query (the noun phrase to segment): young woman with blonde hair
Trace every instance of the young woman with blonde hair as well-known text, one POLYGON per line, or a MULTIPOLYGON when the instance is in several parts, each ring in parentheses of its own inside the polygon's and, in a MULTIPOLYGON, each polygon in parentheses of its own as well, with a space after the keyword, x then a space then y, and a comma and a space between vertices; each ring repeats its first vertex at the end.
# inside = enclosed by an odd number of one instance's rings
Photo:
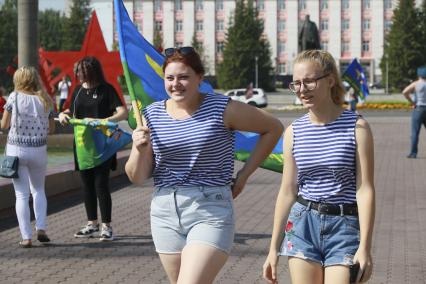
POLYGON ((354 274, 353 282, 365 282, 371 277, 372 268, 371 246, 375 212, 374 160, 373 137, 368 123, 357 114, 342 107, 344 90, 334 59, 327 51, 309 50, 301 53, 295 58, 293 80, 289 86, 309 112, 293 122, 286 132, 284 138, 284 169, 281 186, 276 202, 273 230, 269 253, 263 268, 263 276, 270 283, 277 283, 277 267, 279 254, 287 256, 292 283, 320 284, 325 283, 350 283, 350 266, 359 264, 359 272, 354 274))
POLYGON ((12 156, 18 156, 19 160, 18 177, 12 180, 14 186, 16 198, 16 212, 21 233, 22 241, 19 243, 21 247, 27 248, 32 246, 32 231, 30 221, 30 215, 29 198, 31 193, 33 200, 33 206, 35 215, 37 235, 37 239, 43 243, 50 241, 46 234, 46 228, 47 202, 45 192, 45 177, 47 166, 47 134, 54 132, 53 107, 53 102, 43 89, 37 70, 33 67, 25 66, 19 68, 15 73, 13 79, 15 90, 9 95, 1 123, 1 128, 4 129, 10 128, 7 140, 6 154, 12 156))

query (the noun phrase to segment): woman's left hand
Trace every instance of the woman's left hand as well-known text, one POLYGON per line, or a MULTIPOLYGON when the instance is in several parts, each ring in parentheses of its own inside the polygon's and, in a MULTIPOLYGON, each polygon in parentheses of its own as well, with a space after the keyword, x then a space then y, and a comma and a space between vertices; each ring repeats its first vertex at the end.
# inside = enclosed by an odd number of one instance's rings
POLYGON ((359 263, 360 265, 360 269, 358 275, 357 282, 355 283, 361 282, 365 282, 369 280, 372 274, 373 266, 373 264, 371 254, 369 250, 365 249, 359 248, 356 253, 353 260, 354 263, 359 263))
POLYGON ((233 179, 233 182, 231 186, 232 194, 234 200, 242 191, 247 181, 247 177, 245 177, 240 170, 237 174, 235 179, 233 179))

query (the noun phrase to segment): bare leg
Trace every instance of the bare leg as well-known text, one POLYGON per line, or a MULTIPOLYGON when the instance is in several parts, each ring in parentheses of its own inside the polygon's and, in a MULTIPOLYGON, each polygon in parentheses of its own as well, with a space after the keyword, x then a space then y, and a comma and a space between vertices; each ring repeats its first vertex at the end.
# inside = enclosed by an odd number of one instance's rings
POLYGON ((228 255, 223 251, 208 245, 196 243, 198 244, 191 244, 185 247, 182 252, 182 261, 178 281, 178 283, 185 284, 207 284, 212 283, 222 267, 225 263, 228 257, 228 255))
MULTIPOLYGON (((288 261, 292 284, 323 284, 324 275, 323 268, 321 264, 315 262, 294 257, 289 257, 288 261)), ((338 281, 334 283, 339 283, 338 281)))
POLYGON ((349 276, 350 276, 349 272, 349 268, 348 266, 340 265, 334 265, 325 268, 325 279, 324 283, 326 284, 329 283, 327 284, 343 283, 341 284, 349 283, 349 276))
POLYGON ((160 259, 163 266, 169 279, 170 283, 175 284, 176 284, 178 279, 180 267, 181 265, 181 254, 159 254, 160 259))

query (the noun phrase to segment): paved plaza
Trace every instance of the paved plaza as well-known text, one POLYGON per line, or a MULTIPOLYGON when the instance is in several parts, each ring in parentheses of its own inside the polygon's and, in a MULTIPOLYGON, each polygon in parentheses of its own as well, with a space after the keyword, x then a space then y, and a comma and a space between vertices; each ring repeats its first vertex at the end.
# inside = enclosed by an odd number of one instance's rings
MULTIPOLYGON (((2 212, 0 219, 0 283, 71 283, 168 283, 158 257, 155 252, 150 233, 149 212, 149 205, 152 192, 152 183, 142 188, 131 185, 124 176, 113 179, 113 224, 116 240, 110 243, 102 243, 95 239, 75 239, 73 235, 79 227, 85 223, 85 213, 79 192, 72 192, 49 199, 48 233, 52 240, 50 245, 43 247, 35 240, 33 249, 22 249, 17 246, 20 239, 16 218, 11 211, 2 212)), ((408 152, 410 121, 409 112, 377 112, 371 111, 364 114, 372 127, 375 139, 375 181, 377 196, 377 209, 373 249, 375 269, 370 283, 378 284, 425 283, 426 275, 426 130, 422 129, 418 159, 405 159, 408 152)), ((250 179, 245 190, 235 201, 237 227, 234 247, 228 261, 214 283, 232 284, 237 283, 264 283, 261 277, 261 271, 268 249, 272 226, 275 201, 282 175, 259 168, 250 179)), ((280 283, 288 283, 288 271, 285 258, 281 258, 279 269, 280 283)), ((300 113, 276 113, 286 127, 300 113)), ((242 166, 237 162, 236 169, 242 166)))

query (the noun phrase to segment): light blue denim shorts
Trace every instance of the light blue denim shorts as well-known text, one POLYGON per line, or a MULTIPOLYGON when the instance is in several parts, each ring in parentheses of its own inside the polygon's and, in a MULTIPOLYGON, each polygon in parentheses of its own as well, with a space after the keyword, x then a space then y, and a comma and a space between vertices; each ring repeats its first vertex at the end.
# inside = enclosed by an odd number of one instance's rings
POLYGON ((151 231, 156 250, 159 253, 169 254, 180 253, 186 245, 194 243, 202 243, 212 246, 229 254, 232 246, 234 238, 235 224, 233 202, 230 186, 179 186, 177 187, 169 187, 155 188, 151 203, 151 231))
POLYGON ((358 216, 344 215, 332 215, 320 214, 315 210, 296 202, 292 207, 285 230, 285 237, 282 243, 279 255, 283 255, 301 258, 319 263, 324 266, 339 265, 352 265, 354 256, 359 246, 359 223, 358 216))

